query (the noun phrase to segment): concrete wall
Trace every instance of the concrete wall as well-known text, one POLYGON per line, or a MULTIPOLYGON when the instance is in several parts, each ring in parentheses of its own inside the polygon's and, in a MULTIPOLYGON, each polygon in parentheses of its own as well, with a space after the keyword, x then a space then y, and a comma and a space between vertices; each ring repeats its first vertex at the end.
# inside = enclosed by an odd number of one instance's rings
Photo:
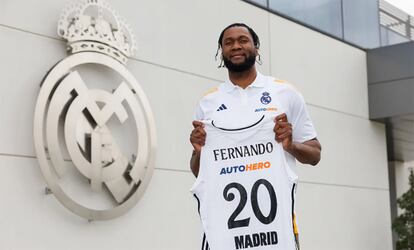
POLYGON ((89 223, 66 210, 54 197, 43 193, 45 185, 34 152, 32 131, 34 106, 39 90, 39 83, 50 67, 65 56, 65 44, 57 38, 56 27, 60 12, 69 0, 0 0, 0 188, 3 198, 0 216, 0 249, 198 249, 200 229, 195 201, 188 191, 194 180, 188 166, 191 147, 188 142, 193 111, 198 99, 204 92, 224 79, 227 71, 218 68, 214 58, 217 36, 227 24, 238 21, 246 22, 256 30, 262 42, 261 54, 264 64, 258 68, 263 74, 271 74, 290 81, 303 93, 323 147, 322 160, 318 167, 298 166, 301 181, 298 192, 298 217, 303 249, 315 250, 334 249, 391 249, 391 238, 385 136, 384 125, 368 121, 368 107, 365 52, 357 49, 281 18, 241 1, 234 0, 109 1, 113 8, 130 23, 137 37, 138 53, 127 66, 141 84, 148 97, 155 116, 159 144, 154 176, 143 198, 129 213, 115 220, 89 223))

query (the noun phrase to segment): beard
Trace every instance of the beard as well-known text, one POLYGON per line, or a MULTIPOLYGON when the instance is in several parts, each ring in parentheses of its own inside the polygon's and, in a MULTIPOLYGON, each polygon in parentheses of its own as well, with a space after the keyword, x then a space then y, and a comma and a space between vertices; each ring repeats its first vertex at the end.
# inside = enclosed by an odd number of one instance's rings
POLYGON ((238 73, 243 72, 251 68, 255 63, 256 59, 256 55, 252 54, 249 54, 246 58, 244 62, 236 64, 232 62, 231 61, 231 60, 223 56, 223 61, 226 68, 231 72, 233 72, 238 73))

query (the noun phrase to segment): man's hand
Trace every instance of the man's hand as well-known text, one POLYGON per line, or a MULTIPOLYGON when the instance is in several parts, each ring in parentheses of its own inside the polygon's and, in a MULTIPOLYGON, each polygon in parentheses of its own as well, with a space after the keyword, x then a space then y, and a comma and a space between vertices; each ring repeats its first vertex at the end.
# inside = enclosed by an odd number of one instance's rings
POLYGON ((206 133, 204 129, 204 125, 202 122, 198 121, 193 121, 192 123, 194 128, 193 129, 190 135, 190 141, 194 149, 191 157, 190 164, 191 169, 193 174, 197 177, 198 176, 200 161, 200 154, 202 146, 204 146, 206 137, 206 133))
POLYGON ((306 164, 316 165, 320 160, 321 150, 321 146, 318 140, 314 138, 308 141, 301 143, 293 142, 292 137, 292 125, 288 121, 286 114, 283 113, 275 118, 275 123, 274 129, 275 135, 275 139, 278 143, 282 142, 283 149, 295 157, 299 162, 306 164))
POLYGON ((293 143, 292 142, 292 126, 288 121, 287 116, 284 112, 275 118, 275 124, 274 129, 275 135, 275 139, 278 143, 282 142, 283 149, 288 152, 292 152, 293 143))
POLYGON ((200 154, 201 150, 201 147, 204 146, 205 143, 206 133, 204 129, 204 125, 202 122, 198 121, 193 121, 192 124, 194 128, 191 133, 190 136, 190 141, 194 149, 197 154, 200 154))

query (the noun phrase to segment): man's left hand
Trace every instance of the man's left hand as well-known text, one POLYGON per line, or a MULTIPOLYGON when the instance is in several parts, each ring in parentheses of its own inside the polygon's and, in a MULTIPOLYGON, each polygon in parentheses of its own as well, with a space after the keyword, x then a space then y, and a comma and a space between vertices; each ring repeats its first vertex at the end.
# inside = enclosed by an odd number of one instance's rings
POLYGON ((288 152, 291 152, 292 150, 293 145, 292 140, 292 127, 291 123, 288 122, 287 115, 283 113, 275 117, 275 124, 274 129, 275 135, 275 139, 278 143, 282 142, 283 149, 288 152))

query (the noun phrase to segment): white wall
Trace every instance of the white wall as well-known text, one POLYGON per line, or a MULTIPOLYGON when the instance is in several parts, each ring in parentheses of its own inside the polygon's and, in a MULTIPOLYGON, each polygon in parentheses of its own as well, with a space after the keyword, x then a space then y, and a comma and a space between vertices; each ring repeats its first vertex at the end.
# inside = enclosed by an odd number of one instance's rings
POLYGON ((322 159, 318 167, 302 166, 298 169, 301 181, 298 191, 298 218, 300 222, 303 248, 319 250, 328 249, 391 249, 390 213, 385 128, 382 124, 369 121, 368 114, 367 77, 365 52, 271 14, 269 18, 271 37, 271 74, 290 80, 303 94, 308 104, 308 110, 314 122, 322 148, 322 159))
POLYGON ((264 62, 259 68, 262 73, 275 75, 290 81, 303 93, 323 147, 322 160, 318 167, 299 166, 300 181, 298 196, 298 216, 303 249, 317 250, 330 249, 390 249, 391 241, 386 152, 384 126, 368 121, 366 65, 364 52, 237 0, 109 1, 112 6, 131 24, 137 37, 138 53, 127 66, 141 84, 148 97, 155 116, 159 144, 154 176, 143 198, 129 213, 115 220, 89 223, 64 209, 53 196, 43 194, 44 182, 34 154, 32 129, 33 113, 41 79, 50 67, 65 56, 65 44, 56 37, 56 26, 60 11, 70 0, 0 0, 0 188, 3 200, 0 216, 0 249, 199 249, 199 223, 195 202, 188 191, 194 180, 188 166, 191 147, 188 141, 193 110, 198 99, 204 92, 225 78, 226 70, 218 70, 214 57, 218 35, 226 25, 236 21, 246 22, 256 30, 262 42, 261 56, 264 62))

